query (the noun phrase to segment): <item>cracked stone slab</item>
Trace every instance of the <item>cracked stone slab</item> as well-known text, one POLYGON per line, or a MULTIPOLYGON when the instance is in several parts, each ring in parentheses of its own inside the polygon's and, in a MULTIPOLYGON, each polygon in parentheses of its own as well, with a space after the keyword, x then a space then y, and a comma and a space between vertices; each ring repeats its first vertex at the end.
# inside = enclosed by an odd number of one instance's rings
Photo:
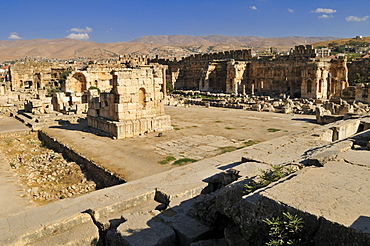
POLYGON ((370 152, 367 150, 352 150, 347 152, 341 153, 339 154, 338 158, 345 160, 344 161, 349 163, 355 165, 370 167, 370 152))
POLYGON ((297 172, 294 178, 288 179, 261 192, 262 195, 276 201, 320 217, 321 216, 333 222, 362 231, 366 233, 370 233, 370 219, 365 220, 362 218, 370 218, 370 188, 370 168, 354 165, 339 161, 327 162, 324 167, 308 167, 297 172))

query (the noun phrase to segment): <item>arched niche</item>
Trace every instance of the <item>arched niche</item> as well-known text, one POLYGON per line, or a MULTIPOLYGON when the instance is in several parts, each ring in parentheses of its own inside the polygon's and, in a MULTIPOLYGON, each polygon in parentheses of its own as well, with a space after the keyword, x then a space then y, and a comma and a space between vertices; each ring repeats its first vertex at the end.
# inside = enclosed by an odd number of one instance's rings
POLYGON ((144 88, 140 88, 138 92, 138 100, 139 106, 143 109, 145 108, 146 104, 146 92, 144 88))

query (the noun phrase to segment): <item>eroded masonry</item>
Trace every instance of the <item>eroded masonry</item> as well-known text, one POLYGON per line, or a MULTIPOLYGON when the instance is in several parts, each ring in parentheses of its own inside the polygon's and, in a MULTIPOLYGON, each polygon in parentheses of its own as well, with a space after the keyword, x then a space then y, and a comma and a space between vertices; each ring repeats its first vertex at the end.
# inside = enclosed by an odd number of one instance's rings
POLYGON ((102 92, 99 97, 90 98, 87 116, 89 126, 104 131, 117 138, 123 138, 136 136, 151 132, 168 130, 172 129, 169 116, 164 113, 164 99, 162 90, 162 86, 166 83, 164 79, 164 67, 161 66, 155 67, 148 67, 125 68, 112 72, 112 88, 111 92, 102 92))
MULTIPOLYGON (((118 60, 92 61, 87 64, 72 62, 37 62, 28 58, 9 67, 4 81, 0 83, 0 122, 10 116, 14 116, 38 133, 39 140, 23 126, 16 130, 11 128, 14 122, 3 124, 0 130, 4 155, 0 163, 2 170, 11 173, 13 168, 28 187, 23 195, 47 205, 36 207, 29 204, 22 208, 19 204, 7 214, 0 213, 0 241, 2 245, 193 245, 265 245, 273 240, 267 220, 283 220, 291 215, 303 223, 285 238, 306 245, 370 245, 369 181, 370 129, 369 110, 369 84, 359 83, 358 78, 366 76, 370 70, 370 58, 362 58, 348 62, 345 55, 331 56, 307 45, 294 47, 287 55, 255 56, 251 50, 242 50, 196 55, 173 61, 134 56, 121 56, 118 60), (269 119, 272 123, 264 131, 272 136, 266 141, 244 138, 247 130, 257 136, 252 124, 261 125, 269 119), (187 121, 195 111, 202 112, 202 121, 208 111, 214 115, 211 122, 187 121), (175 119, 183 125, 173 125, 164 105, 184 113, 175 119), (224 117, 229 111, 236 123, 229 127, 230 118, 224 117), (213 132, 205 136, 201 136, 207 127, 213 132), (175 94, 167 94, 172 86, 175 94), (284 125, 284 129, 277 128, 277 123, 284 125), (142 177, 134 172, 146 173, 142 177), (272 134, 282 134, 274 138, 272 134)), ((0 181, 6 188, 13 180, 13 176, 0 175, 0 181)))

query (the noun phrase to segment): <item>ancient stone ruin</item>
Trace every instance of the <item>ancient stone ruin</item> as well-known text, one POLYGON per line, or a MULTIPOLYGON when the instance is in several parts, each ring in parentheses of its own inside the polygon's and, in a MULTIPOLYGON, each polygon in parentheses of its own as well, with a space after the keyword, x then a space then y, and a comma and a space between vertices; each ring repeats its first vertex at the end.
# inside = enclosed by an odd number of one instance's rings
POLYGON ((310 44, 293 48, 287 55, 254 56, 251 50, 242 50, 193 55, 179 60, 150 59, 142 56, 121 56, 118 60, 94 61, 84 64, 73 62, 38 62, 28 58, 8 67, 8 73, 0 86, 0 135, 1 183, 7 192, 2 202, 17 205, 0 213, 0 245, 176 245, 187 246, 216 245, 266 245, 271 235, 267 221, 283 219, 291 214, 302 220, 302 230, 293 238, 306 245, 370 245, 368 159, 370 151, 369 84, 357 82, 369 72, 369 57, 348 62, 344 55, 330 56, 328 50, 316 51, 310 44), (184 121, 191 109, 215 112, 215 120, 206 123, 206 128, 226 130, 225 136, 205 135, 196 120, 174 129, 166 107, 185 111, 176 119, 184 121), (269 118, 274 119, 264 135, 281 133, 278 137, 263 142, 244 139, 241 129, 256 134, 250 122, 260 125, 269 118), (300 131, 281 130, 275 127, 275 122, 292 126, 301 126, 300 131), (226 113, 232 110, 238 129, 228 127, 226 113), (27 197, 43 205, 38 207, 23 203, 27 197), (33 130, 12 121, 6 116, 14 116, 33 130), (18 177, 27 188, 11 186, 18 177), (175 90, 167 96, 167 86, 173 86, 175 90), (145 171, 145 176, 133 175, 145 171), (22 196, 10 197, 23 191, 22 196), (144 158, 145 164, 137 163, 144 158))
POLYGON ((88 125, 107 133, 116 138, 125 138, 140 135, 151 132, 159 131, 163 131, 171 129, 170 117, 164 113, 164 99, 162 89, 162 85, 166 83, 164 75, 164 68, 160 67, 147 67, 125 68, 112 72, 112 89, 110 93, 105 92, 101 93, 99 97, 91 98, 89 103, 88 118, 88 125))

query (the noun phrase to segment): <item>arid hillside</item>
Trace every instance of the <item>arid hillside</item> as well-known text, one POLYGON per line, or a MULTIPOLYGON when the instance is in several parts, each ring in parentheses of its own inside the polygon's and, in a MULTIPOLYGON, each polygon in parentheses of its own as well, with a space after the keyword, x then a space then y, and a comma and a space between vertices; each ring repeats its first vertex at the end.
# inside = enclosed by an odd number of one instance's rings
POLYGON ((254 48, 256 50, 262 51, 272 47, 276 50, 282 51, 288 50, 296 45, 305 44, 311 44, 324 41, 338 39, 334 37, 305 37, 297 36, 291 37, 269 38, 246 36, 239 37, 218 35, 202 36, 170 35, 164 36, 146 36, 138 38, 130 42, 108 43, 100 43, 63 38, 51 40, 45 39, 22 40, 12 41, 4 40, 0 42, 0 62, 13 60, 22 58, 26 56, 45 58, 66 59, 100 59, 113 58, 119 55, 131 54, 140 55, 148 55, 153 56, 158 55, 164 58, 187 56, 191 54, 214 52, 238 49, 254 48))
POLYGON ((334 46, 338 46, 347 44, 351 42, 366 43, 370 43, 370 37, 364 37, 361 39, 349 38, 343 39, 331 40, 314 43, 314 47, 325 46, 325 47, 334 46))

